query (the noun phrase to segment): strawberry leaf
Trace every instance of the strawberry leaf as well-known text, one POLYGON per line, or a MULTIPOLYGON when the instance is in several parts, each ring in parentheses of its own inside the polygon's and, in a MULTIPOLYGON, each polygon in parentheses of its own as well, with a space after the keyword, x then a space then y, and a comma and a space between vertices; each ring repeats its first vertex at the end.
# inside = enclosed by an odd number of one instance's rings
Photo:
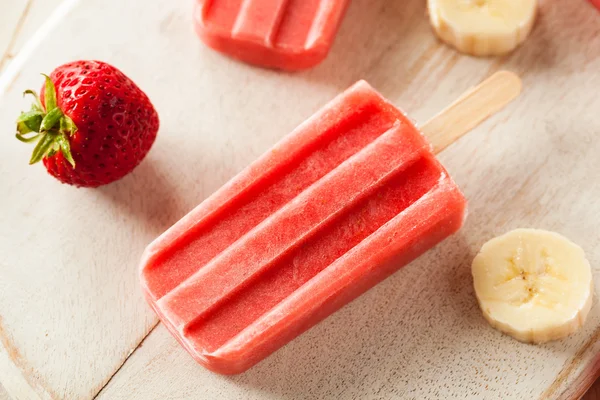
POLYGON ((61 117, 60 124, 60 129, 62 133, 67 134, 72 137, 77 130, 77 128, 72 119, 66 115, 64 115, 62 119, 61 117))
POLYGON ((56 134, 48 132, 48 133, 44 134, 35 147, 31 158, 29 164, 34 164, 38 162, 50 151, 53 144, 56 138, 56 134))
POLYGON ((60 121, 63 116, 62 112, 59 108, 55 107, 49 113, 44 116, 40 126, 40 132, 49 131, 60 121))
POLYGON ((48 113, 57 107, 56 96, 56 92, 54 84, 48 75, 42 74, 45 78, 45 90, 44 97, 46 110, 48 113))
POLYGON ((37 93, 31 90, 25 90, 23 94, 23 96, 26 96, 28 94, 33 96, 35 100, 35 102, 32 106, 32 110, 44 111, 38 95, 37 93))
POLYGON ((57 142, 60 146, 60 150, 63 155, 72 166, 75 167, 75 162, 72 156, 70 149, 70 144, 64 133, 60 134, 57 138, 57 142))
POLYGON ((23 122, 19 122, 18 124, 17 122, 17 133, 23 135, 32 132, 37 132, 29 127, 28 125, 23 122))
POLYGON ((16 138, 22 142, 26 143, 30 143, 39 139, 40 135, 41 134, 36 134, 35 136, 28 138, 24 136, 20 133, 16 133, 16 138))
POLYGON ((31 111, 22 113, 19 117, 16 122, 19 123, 19 122, 23 122, 33 117, 39 116, 43 116, 43 112, 35 110, 33 110, 31 111))
POLYGON ((31 131, 38 132, 40 131, 41 123, 43 119, 43 115, 38 115, 36 116, 31 118, 25 121, 23 121, 23 124, 28 127, 27 128, 31 130, 31 131))
POLYGON ((45 77, 44 100, 44 108, 42 105, 38 96, 34 91, 30 90, 25 91, 23 95, 32 95, 35 100, 30 111, 21 113, 17 121, 17 129, 16 138, 24 143, 37 142, 30 160, 30 164, 37 163, 45 157, 51 157, 60 151, 66 160, 74 167, 75 163, 71 152, 69 138, 73 136, 77 131, 77 127, 72 119, 63 113, 61 109, 57 106, 56 93, 56 89, 52 81, 47 75, 42 75, 45 77))
POLYGON ((40 130, 41 123, 43 119, 43 111, 32 110, 32 111, 22 113, 17 120, 17 130, 22 134, 34 131, 35 132, 39 132, 40 130))

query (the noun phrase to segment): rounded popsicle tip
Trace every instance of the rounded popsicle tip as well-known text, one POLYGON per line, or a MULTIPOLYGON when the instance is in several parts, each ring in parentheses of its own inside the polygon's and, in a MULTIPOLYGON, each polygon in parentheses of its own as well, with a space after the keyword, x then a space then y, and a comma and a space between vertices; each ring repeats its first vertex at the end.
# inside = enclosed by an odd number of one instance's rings
POLYGON ((500 70, 491 76, 490 79, 495 79, 502 83, 506 89, 507 96, 517 97, 522 91, 522 80, 518 75, 513 72, 505 70, 500 70))
POLYGON ((453 103, 423 125, 421 129, 432 145, 436 154, 440 152, 485 120, 503 108, 518 96, 522 89, 521 79, 514 72, 504 71, 498 71, 478 85, 464 93, 453 103))
POLYGON ((192 355, 196 362, 197 362, 212 372, 224 375, 236 375, 245 372, 255 364, 254 362, 250 363, 243 357, 236 357, 236 355, 232 353, 228 353, 218 354, 221 352, 216 352, 214 353, 204 353, 197 356, 193 354, 192 355))

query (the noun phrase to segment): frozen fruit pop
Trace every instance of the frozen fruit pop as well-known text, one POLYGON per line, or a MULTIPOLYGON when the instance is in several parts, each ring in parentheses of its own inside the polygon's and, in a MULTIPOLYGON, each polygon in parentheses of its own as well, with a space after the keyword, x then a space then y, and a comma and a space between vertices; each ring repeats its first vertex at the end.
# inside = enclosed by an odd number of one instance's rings
MULTIPOLYGON (((141 264, 141 279, 144 295, 169 330, 197 361, 213 371, 226 374, 242 372, 267 356, 460 228, 464 219, 466 202, 459 189, 433 154, 430 145, 408 118, 362 80, 336 98, 168 230, 147 248, 141 264)), ((505 90, 506 81, 519 82, 515 75, 505 72, 490 78, 485 90, 475 90, 424 127, 439 150, 514 97, 519 90, 505 90)))
POLYGON ((309 68, 321 62, 326 56, 332 43, 347 6, 349 0, 197 0, 194 16, 196 30, 201 39, 211 48, 246 62, 266 67, 292 71, 309 68))

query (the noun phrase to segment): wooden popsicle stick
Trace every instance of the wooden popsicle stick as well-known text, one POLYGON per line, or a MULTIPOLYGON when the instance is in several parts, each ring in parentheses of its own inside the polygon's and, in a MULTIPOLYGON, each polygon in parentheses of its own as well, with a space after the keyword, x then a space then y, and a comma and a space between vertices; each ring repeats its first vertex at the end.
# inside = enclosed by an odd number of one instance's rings
POLYGON ((520 94, 522 86, 520 78, 514 73, 507 71, 499 71, 494 74, 475 87, 466 92, 453 103, 427 122, 421 129, 433 145, 433 151, 437 154, 516 98, 520 94))

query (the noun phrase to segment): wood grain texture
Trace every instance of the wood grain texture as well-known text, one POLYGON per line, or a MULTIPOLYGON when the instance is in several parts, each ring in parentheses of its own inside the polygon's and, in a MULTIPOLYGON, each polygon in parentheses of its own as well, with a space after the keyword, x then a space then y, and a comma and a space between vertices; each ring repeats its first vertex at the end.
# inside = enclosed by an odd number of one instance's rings
POLYGON ((32 0, 18 0, 9 2, 9 6, 3 8, 3 12, 0 16, 0 72, 4 67, 14 56, 18 52, 17 43, 20 37, 27 37, 26 32, 22 32, 23 26, 26 22, 31 9, 32 0))
POLYGON ((0 400, 10 400, 10 397, 3 387, 0 384, 0 400))
POLYGON ((0 74, 4 70, 7 65, 20 50, 25 43, 62 0, 5 0, 0 3, 2 7, 2 13, 0 13, 0 74))
POLYGON ((163 0, 132 2, 90 0, 72 10, 68 20, 49 35, 35 62, 25 66, 0 106, 0 121, 8 127, 25 103, 19 101, 21 89, 41 85, 38 73, 75 58, 99 58, 117 65, 147 91, 161 115, 161 133, 147 160, 128 178, 98 190, 76 190, 51 180, 40 167, 24 168, 30 148, 8 139, 0 149, 1 208, 12 212, 0 215, 0 378, 14 398, 91 398, 104 386, 98 398, 254 398, 258 399, 335 398, 570 398, 574 382, 579 388, 589 385, 597 348, 595 337, 600 328, 600 311, 596 301, 584 330, 566 340, 537 347, 519 343, 492 330, 481 317, 473 293, 469 264, 480 245, 491 237, 516 227, 529 226, 559 231, 585 248, 592 263, 597 287, 600 282, 600 240, 595 233, 600 211, 600 186, 589 184, 598 169, 600 119, 591 111, 600 107, 596 88, 600 86, 600 28, 595 11, 589 4, 567 0, 541 1, 540 18, 531 38, 513 55, 500 59, 477 59, 461 56, 436 41, 428 27, 423 1, 353 0, 331 55, 322 65, 308 72, 289 75, 243 65, 204 48, 192 33, 190 4, 163 0), (137 262, 143 246, 341 90, 363 77, 418 121, 425 121, 465 90, 500 68, 516 71, 524 77, 524 95, 439 156, 470 200, 470 216, 463 230, 245 374, 229 378, 213 375, 196 364, 164 329, 143 302, 137 284, 137 262))

